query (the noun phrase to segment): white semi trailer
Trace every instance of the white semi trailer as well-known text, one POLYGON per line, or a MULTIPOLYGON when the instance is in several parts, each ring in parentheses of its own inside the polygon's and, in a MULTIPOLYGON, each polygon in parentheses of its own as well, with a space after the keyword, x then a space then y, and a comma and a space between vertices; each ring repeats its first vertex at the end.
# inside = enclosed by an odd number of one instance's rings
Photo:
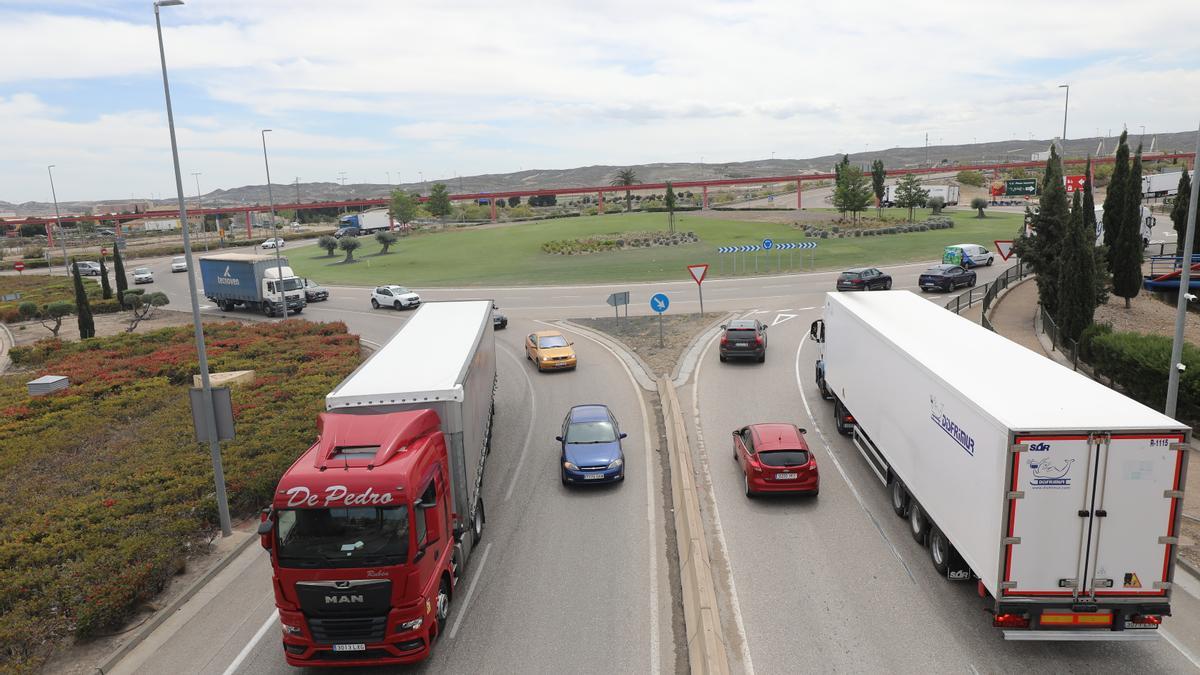
POLYGON ((952 580, 976 580, 994 624, 1009 640, 1157 639, 1156 628, 1169 613, 1191 428, 906 291, 860 294, 827 294, 823 317, 809 329, 820 350, 815 375, 823 396, 832 401, 837 429, 850 437, 874 474, 890 491, 894 512, 907 519, 914 537, 928 548, 936 570, 952 580))

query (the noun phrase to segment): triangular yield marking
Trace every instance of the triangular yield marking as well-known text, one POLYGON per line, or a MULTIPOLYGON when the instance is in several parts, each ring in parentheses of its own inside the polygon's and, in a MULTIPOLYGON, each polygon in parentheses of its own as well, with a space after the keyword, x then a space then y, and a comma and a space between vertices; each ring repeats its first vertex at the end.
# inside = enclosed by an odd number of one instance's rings
POLYGON ((777 314, 771 326, 777 325, 786 321, 797 317, 799 315, 793 314, 777 314))

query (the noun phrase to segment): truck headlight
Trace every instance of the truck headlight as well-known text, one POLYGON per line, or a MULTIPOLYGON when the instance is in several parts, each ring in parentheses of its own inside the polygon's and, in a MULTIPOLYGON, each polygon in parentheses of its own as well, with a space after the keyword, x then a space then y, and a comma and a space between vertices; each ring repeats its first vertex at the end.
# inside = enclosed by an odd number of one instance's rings
POLYGON ((411 631, 419 629, 423 624, 423 618, 419 618, 399 624, 397 627, 397 633, 411 631))
POLYGON ((610 463, 607 468, 610 469, 617 469, 623 466, 623 459, 617 458, 610 463))

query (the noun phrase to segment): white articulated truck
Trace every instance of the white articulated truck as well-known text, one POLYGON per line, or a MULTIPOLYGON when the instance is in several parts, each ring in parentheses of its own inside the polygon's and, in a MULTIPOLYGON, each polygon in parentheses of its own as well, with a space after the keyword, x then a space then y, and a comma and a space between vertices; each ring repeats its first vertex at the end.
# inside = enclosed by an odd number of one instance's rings
POLYGON ((996 627, 1002 628, 1006 639, 1075 640, 1153 640, 1163 617, 1169 614, 1190 428, 907 291, 862 294, 827 294, 822 318, 809 331, 821 350, 815 373, 822 395, 833 402, 837 431, 850 436, 876 477, 891 490, 893 510, 908 521, 916 541, 927 545, 936 569, 951 580, 977 580, 996 627))

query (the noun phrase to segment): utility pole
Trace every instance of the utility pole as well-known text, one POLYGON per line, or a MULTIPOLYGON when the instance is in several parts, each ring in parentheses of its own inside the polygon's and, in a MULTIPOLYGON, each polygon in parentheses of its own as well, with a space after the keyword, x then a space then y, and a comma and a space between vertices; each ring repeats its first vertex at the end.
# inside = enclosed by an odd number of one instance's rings
MULTIPOLYGON (((200 172, 191 172, 196 181, 197 199, 197 210, 202 212, 202 199, 199 182, 199 176, 203 174, 200 172)), ((200 214, 201 225, 205 249, 206 253, 209 249, 208 244, 207 227, 206 229, 204 214, 200 214)))
POLYGON ((1069 84, 1063 84, 1058 87, 1067 89, 1064 101, 1064 117, 1062 137, 1064 154, 1065 157, 1065 142, 1067 139, 1067 116, 1069 100, 1069 84))
MULTIPOLYGON (((296 196, 295 202, 299 207, 300 201, 300 187, 299 183, 300 177, 296 176, 294 180, 296 196)), ((296 212, 296 217, 297 223, 299 220, 299 216, 298 214, 299 210, 297 207, 296 212)))
POLYGON ((288 317, 287 298, 285 291, 280 252, 282 242, 279 238, 278 227, 274 205, 265 138, 265 134, 271 131, 271 129, 265 129, 261 132, 268 191, 268 197, 272 228, 274 233, 275 242, 275 255, 277 266, 277 289, 280 295, 282 305, 281 312, 281 322, 288 317))
POLYGON ((925 164, 928 165, 929 163, 929 143, 928 132, 926 132, 925 137, 925 164))
MULTIPOLYGON (((1175 418, 1180 376, 1184 366, 1181 362, 1184 337, 1184 329, 1188 302, 1196 298, 1190 292, 1191 259, 1195 238, 1198 196, 1200 192, 1200 177, 1194 177, 1192 181, 1184 246, 1184 254, 1181 264, 1181 279, 1178 294, 1174 341, 1173 340, 1165 413, 1168 417, 1175 418)), ((1200 128, 1198 128, 1196 139, 1196 152, 1200 153, 1200 128)))
MULTIPOLYGON (((57 165, 49 165, 47 168, 52 190, 52 198, 54 202, 60 244, 63 253, 64 273, 69 276, 70 274, 70 269, 65 242, 65 233, 62 226, 61 218, 56 196, 52 170, 57 165)), ((46 259, 49 260, 49 254, 46 259)))

